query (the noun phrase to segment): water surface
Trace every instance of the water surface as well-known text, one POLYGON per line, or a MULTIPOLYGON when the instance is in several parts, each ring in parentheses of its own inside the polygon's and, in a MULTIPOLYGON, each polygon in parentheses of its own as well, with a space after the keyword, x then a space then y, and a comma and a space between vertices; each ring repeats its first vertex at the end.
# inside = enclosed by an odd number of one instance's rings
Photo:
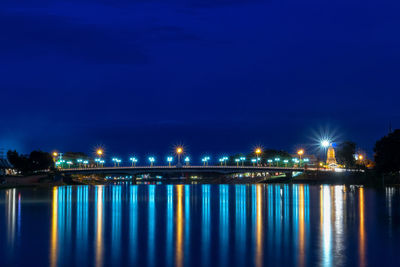
POLYGON ((341 186, 275 185, 141 185, 120 184, 105 186, 68 186, 45 189, 10 189, 0 191, 0 256, 3 265, 50 266, 96 266, 119 265, 154 266, 263 266, 267 265, 300 266, 316 265, 321 266, 354 266, 395 265, 400 263, 400 191, 394 188, 378 191, 371 189, 357 188, 353 191, 341 186))

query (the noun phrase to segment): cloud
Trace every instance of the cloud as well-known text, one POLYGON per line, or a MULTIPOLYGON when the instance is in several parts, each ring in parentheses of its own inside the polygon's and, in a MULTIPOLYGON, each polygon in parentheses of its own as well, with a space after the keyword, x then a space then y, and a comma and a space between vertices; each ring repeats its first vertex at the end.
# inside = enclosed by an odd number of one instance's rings
POLYGON ((110 12, 107 23, 101 20, 103 12, 92 18, 84 18, 71 14, 59 15, 59 8, 37 9, 32 9, 0 11, 0 24, 5 25, 0 36, 0 54, 4 60, 10 59, 10 61, 43 58, 80 60, 95 64, 146 64, 151 60, 147 50, 149 45, 167 42, 196 41, 200 39, 194 34, 187 32, 183 27, 164 25, 162 26, 145 18, 131 19, 125 14, 128 20, 124 21, 124 16, 119 16, 117 11, 110 12), (112 24, 113 18, 120 20, 112 24))

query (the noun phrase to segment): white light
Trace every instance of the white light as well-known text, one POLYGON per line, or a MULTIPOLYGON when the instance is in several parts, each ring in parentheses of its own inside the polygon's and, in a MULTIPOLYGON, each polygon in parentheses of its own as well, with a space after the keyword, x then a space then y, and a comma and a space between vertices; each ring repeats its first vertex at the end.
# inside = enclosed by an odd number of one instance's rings
POLYGON ((321 146, 325 148, 330 146, 330 141, 325 139, 326 140, 321 140, 321 146))

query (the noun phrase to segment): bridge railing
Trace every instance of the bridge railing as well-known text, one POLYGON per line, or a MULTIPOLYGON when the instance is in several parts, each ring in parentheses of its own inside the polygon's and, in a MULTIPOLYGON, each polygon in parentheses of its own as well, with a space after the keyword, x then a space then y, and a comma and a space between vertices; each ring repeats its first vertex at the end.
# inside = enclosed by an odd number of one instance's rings
POLYGON ((211 166, 203 166, 205 165, 196 166, 190 165, 192 166, 183 165, 185 166, 175 166, 177 165, 170 166, 122 166, 98 167, 76 168, 63 168, 58 170, 63 171, 73 171, 96 170, 118 170, 135 169, 139 170, 146 169, 234 169, 241 170, 245 169, 254 170, 294 170, 292 171, 304 170, 304 168, 292 167, 285 167, 263 166, 223 166, 219 165, 211 166))

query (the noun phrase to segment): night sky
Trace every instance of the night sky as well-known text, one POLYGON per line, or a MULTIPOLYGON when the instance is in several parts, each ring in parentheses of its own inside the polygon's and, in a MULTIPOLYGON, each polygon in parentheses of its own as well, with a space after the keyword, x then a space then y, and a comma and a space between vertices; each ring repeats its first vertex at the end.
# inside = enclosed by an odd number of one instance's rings
POLYGON ((130 154, 163 156, 170 152, 173 145, 183 142, 192 156, 198 158, 205 152, 217 155, 226 152, 249 151, 258 143, 265 148, 285 149, 293 152, 299 145, 308 147, 322 130, 333 134, 337 140, 353 140, 371 155, 374 142, 388 132, 390 121, 394 128, 400 127, 400 21, 398 1, 310 0, 303 1, 223 0, 156 0, 152 1, 114 0, 35 0, 1 0, 0 9, 0 112, 0 148, 29 152, 34 149, 90 152, 98 145, 104 145, 108 156, 130 154))

